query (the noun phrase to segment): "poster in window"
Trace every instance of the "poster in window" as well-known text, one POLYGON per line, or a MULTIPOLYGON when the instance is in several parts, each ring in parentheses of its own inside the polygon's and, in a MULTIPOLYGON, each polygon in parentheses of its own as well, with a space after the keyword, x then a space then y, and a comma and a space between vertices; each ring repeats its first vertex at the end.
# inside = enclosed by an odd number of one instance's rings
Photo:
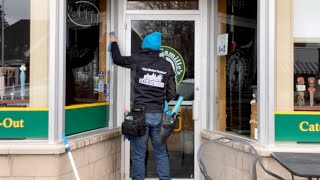
POLYGON ((227 55, 228 45, 228 34, 220 34, 222 35, 218 35, 217 44, 217 55, 220 56, 227 55))

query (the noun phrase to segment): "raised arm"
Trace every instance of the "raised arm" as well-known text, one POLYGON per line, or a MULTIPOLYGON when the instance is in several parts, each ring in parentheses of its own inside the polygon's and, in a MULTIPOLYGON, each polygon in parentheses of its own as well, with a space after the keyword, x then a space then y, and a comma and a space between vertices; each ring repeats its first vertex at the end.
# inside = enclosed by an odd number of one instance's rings
POLYGON ((116 41, 115 41, 111 43, 111 50, 113 62, 117 65, 124 67, 129 67, 127 66, 134 63, 132 62, 131 61, 130 56, 122 56, 119 49, 118 45, 116 41))

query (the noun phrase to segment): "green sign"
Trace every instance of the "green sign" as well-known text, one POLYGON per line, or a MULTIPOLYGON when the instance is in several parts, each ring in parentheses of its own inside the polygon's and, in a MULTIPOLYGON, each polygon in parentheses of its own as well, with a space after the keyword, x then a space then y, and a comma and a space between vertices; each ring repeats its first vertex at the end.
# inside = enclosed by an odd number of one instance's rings
POLYGON ((72 107, 72 106, 66 108, 65 130, 67 136, 68 135, 69 135, 87 131, 96 129, 108 126, 108 121, 109 107, 110 106, 105 103, 101 103, 101 105, 100 106, 98 102, 97 105, 92 106, 94 105, 82 106, 76 106, 72 107))
POLYGON ((48 138, 48 110, 46 109, 41 110, 37 109, 28 108, 19 110, 15 108, 11 110, 4 108, 0 108, 0 139, 7 138, 13 139, 24 138, 48 138))
MULTIPOLYGON (((41 138, 48 139, 48 108, 0 108, 0 139, 11 139, 34 138, 41 138)), ((66 107, 65 118, 65 131, 67 135, 69 135, 100 128, 108 126, 109 118, 109 103, 96 103, 94 104, 68 106, 66 107)))
POLYGON ((308 113, 303 114, 301 113, 294 113, 282 114, 278 113, 276 114, 275 115, 275 140, 278 141, 284 141, 307 142, 320 142, 320 114, 312 113, 308 114, 308 113))
POLYGON ((177 86, 183 79, 185 74, 185 64, 184 60, 180 54, 179 52, 172 48, 167 46, 161 46, 160 51, 161 49, 160 57, 164 58, 165 59, 169 62, 170 62, 175 72, 176 78, 175 77, 177 86))

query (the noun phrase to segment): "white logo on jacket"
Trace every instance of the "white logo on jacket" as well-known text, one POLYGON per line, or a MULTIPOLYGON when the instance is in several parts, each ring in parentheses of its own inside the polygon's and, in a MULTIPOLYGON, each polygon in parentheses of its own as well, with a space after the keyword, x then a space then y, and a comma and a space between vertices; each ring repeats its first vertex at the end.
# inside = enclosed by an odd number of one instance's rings
POLYGON ((151 76, 149 73, 145 74, 143 78, 139 78, 139 83, 141 84, 157 87, 164 88, 164 83, 162 82, 163 76, 162 74, 157 75, 154 73, 151 74, 151 76))

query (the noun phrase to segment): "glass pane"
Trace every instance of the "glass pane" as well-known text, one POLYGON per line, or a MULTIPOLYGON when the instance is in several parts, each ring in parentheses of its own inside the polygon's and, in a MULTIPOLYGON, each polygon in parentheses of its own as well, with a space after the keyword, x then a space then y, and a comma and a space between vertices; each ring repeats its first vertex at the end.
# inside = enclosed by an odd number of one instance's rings
POLYGON ((48 103, 49 55, 49 0, 2 0, 0 3, 1 14, 0 33, 0 59, 0 107, 5 107, 0 109, 0 138, 9 139, 23 139, 27 138, 38 139, 46 139, 48 136, 48 103), (7 108, 9 107, 20 107, 18 108, 7 108))
MULTIPOLYGON (((169 49, 173 50, 173 52, 178 52, 174 55, 180 54, 182 58, 181 59, 182 62, 178 61, 169 61, 173 64, 175 64, 173 67, 176 72, 177 89, 177 93, 184 96, 184 101, 190 101, 194 100, 194 22, 188 21, 132 21, 132 36, 131 34, 132 47, 131 51, 133 55, 138 52, 141 48, 141 44, 143 37, 152 32, 157 31, 162 32, 162 47, 163 53, 159 55, 165 56, 170 59, 167 55, 171 52, 169 49)), ((175 56, 176 60, 179 56, 175 56)))
POLYGON ((247 135, 254 133, 254 129, 250 131, 250 121, 252 110, 255 108, 251 102, 254 98, 252 94, 256 95, 257 81, 257 1, 251 1, 247 0, 239 1, 218 0, 218 19, 219 21, 217 26, 218 35, 223 34, 228 34, 228 51, 226 56, 218 56, 218 81, 223 81, 218 83, 218 91, 219 95, 218 100, 218 107, 220 112, 224 111, 226 113, 219 113, 218 129, 224 131, 231 131, 238 134, 247 135))
POLYGON ((83 1, 67 0, 67 26, 66 35, 67 39, 66 46, 66 91, 66 105, 69 105, 83 103, 89 103, 105 101, 108 96, 107 91, 107 80, 108 72, 106 72, 106 6, 105 1, 96 0, 92 2, 83 1))
POLYGON ((48 107, 48 90, 47 86, 48 82, 48 72, 49 26, 49 4, 47 0, 41 1, 19 0, 1 1, 1 28, 1 45, 0 86, 1 106, 10 107, 48 107))
MULTIPOLYGON (((162 46, 160 55, 170 62, 173 66, 176 72, 177 89, 177 93, 184 96, 186 102, 194 100, 194 33, 195 25, 194 21, 146 21, 141 20, 137 21, 132 21, 131 38, 131 51, 133 55, 140 50, 142 39, 151 32, 157 31, 162 33, 162 46)), ((169 153, 170 171, 172 178, 193 178, 194 168, 194 123, 192 117, 192 105, 182 104, 180 111, 181 116, 179 124, 169 138, 167 142, 167 148, 169 153)), ((146 177, 151 178, 158 177, 151 142, 148 142, 148 148, 146 162, 146 177)))
POLYGON ((320 111, 320 91, 319 93, 320 85, 320 67, 319 69, 320 61, 320 43, 295 43, 294 46, 294 87, 295 96, 294 100, 295 110, 315 110, 320 111))
POLYGON ((171 10, 173 9, 178 10, 176 9, 183 10, 195 10, 199 9, 199 1, 197 0, 180 0, 176 1, 170 0, 152 0, 146 1, 132 0, 128 0, 127 4, 127 8, 130 10, 171 10))
POLYGON ((65 123, 65 129, 66 135, 70 135, 105 127, 108 126, 109 116, 109 92, 109 66, 107 66, 106 53, 107 49, 106 45, 107 11, 107 0, 80 1, 76 0, 67 0, 66 39, 66 94, 65 123))

